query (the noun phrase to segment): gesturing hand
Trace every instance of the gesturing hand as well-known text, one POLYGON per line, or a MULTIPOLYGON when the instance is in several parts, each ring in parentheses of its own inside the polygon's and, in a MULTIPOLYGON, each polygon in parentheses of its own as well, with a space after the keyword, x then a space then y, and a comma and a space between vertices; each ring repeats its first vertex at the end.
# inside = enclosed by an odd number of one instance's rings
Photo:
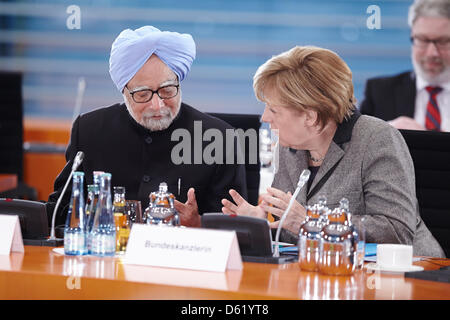
POLYGON ((187 195, 187 202, 183 203, 177 200, 174 201, 174 205, 180 216, 180 221, 181 225, 191 227, 201 227, 201 219, 199 214, 198 207, 195 195, 195 188, 189 188, 187 195))
MULTIPOLYGON (((267 188, 268 193, 261 195, 263 201, 260 205, 265 211, 269 212, 273 215, 281 218, 284 212, 287 208, 292 195, 290 192, 286 193, 278 189, 274 188, 267 188)), ((283 228, 285 228, 295 233, 297 233, 301 224, 304 220, 306 216, 306 210, 301 204, 296 201, 294 201, 289 213, 285 219, 286 219, 283 224, 283 228)), ((271 223, 271 227, 277 227, 280 221, 276 221, 271 223)))
POLYGON ((264 210, 259 206, 254 206, 250 204, 235 190, 231 189, 229 193, 235 203, 232 202, 226 199, 222 199, 222 212, 225 214, 234 214, 239 215, 252 216, 260 218, 266 218, 266 214, 264 210))

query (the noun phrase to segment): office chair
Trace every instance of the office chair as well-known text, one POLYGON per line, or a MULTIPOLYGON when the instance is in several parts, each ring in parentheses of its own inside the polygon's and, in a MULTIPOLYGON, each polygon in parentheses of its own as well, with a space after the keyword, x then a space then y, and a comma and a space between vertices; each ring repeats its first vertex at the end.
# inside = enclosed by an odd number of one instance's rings
POLYGON ((248 129, 255 129, 257 134, 257 156, 256 154, 257 164, 249 164, 250 154, 251 149, 248 143, 248 139, 246 139, 245 148, 245 163, 248 198, 248 202, 253 205, 257 205, 258 203, 259 192, 260 176, 259 142, 259 129, 261 125, 260 119, 260 115, 250 114, 237 114, 215 113, 207 113, 210 115, 220 119, 226 122, 236 129, 243 129, 244 133, 248 129))
POLYGON ((414 163, 416 183, 416 193, 418 200, 421 217, 433 235, 440 244, 444 251, 447 257, 450 257, 450 133, 426 131, 404 130, 400 130, 407 144, 414 163))
POLYGON ((16 174, 18 178, 18 184, 16 188, 0 193, 0 197, 7 198, 25 199, 32 200, 37 200, 37 190, 25 184, 23 180, 23 112, 22 89, 22 74, 14 72, 0 72, 0 165, 0 173, 16 174))

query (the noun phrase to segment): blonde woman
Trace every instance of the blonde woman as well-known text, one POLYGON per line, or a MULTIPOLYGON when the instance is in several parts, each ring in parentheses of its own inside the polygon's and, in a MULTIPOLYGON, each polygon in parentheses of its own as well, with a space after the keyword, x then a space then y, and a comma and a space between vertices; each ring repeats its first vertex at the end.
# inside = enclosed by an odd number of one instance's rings
MULTIPOLYGON (((280 218, 295 189, 300 173, 308 167, 311 171, 311 178, 299 194, 283 225, 281 240, 296 243, 301 222, 305 219, 305 205, 317 203, 319 195, 326 195, 329 208, 338 207, 340 198, 345 197, 349 200, 353 221, 365 217, 363 223, 366 230, 366 241, 377 243, 397 243, 413 245, 415 255, 444 257, 443 250, 420 218, 415 191, 415 179, 413 163, 406 144, 398 130, 381 120, 368 116, 361 115, 355 106, 351 71, 344 61, 335 53, 329 50, 310 46, 296 47, 272 58, 259 67, 254 77, 254 89, 256 97, 265 104, 262 121, 269 123, 271 128, 279 130, 279 168, 272 185, 259 206, 252 206, 234 190, 229 190, 234 202, 224 199, 222 211, 226 214, 250 215, 265 218, 268 211, 280 218)), ((271 225, 276 228, 277 222, 271 225)))

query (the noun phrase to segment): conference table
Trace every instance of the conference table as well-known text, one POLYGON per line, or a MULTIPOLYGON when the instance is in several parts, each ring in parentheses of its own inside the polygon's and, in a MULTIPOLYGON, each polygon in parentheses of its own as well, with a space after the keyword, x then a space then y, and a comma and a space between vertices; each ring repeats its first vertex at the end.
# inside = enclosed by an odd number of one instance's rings
MULTIPOLYGON (((233 300, 237 299, 252 300, 280 299, 373 300, 412 300, 419 299, 450 300, 450 284, 446 283, 408 278, 401 274, 392 274, 370 271, 366 269, 359 270, 350 276, 329 276, 314 272, 301 271, 297 262, 281 265, 244 262, 242 270, 228 270, 224 272, 209 272, 170 268, 163 268, 124 264, 121 257, 102 258, 90 256, 66 256, 49 247, 25 246, 24 253, 12 252, 8 255, 0 255, 0 300, 15 299, 25 300, 30 299, 108 299, 209 300, 233 300)), ((442 259, 421 257, 414 264, 431 270, 450 265, 450 259, 442 259)))

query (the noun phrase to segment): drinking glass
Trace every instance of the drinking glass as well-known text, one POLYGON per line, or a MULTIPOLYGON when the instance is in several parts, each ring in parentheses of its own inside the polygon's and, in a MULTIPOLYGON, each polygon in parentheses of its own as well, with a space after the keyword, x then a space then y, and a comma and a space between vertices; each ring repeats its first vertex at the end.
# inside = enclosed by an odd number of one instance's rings
POLYGON ((128 216, 129 217, 130 227, 131 227, 133 223, 142 223, 142 210, 141 201, 135 200, 126 200, 125 207, 125 212, 128 216))
POLYGON ((359 270, 363 269, 365 256, 365 229, 364 225, 365 217, 361 217, 360 219, 354 219, 354 226, 355 230, 358 234, 358 238, 355 257, 356 257, 356 269, 360 269, 359 270))
POLYGON ((124 213, 121 217, 122 219, 116 221, 117 233, 116 231, 117 241, 116 252, 121 254, 125 253, 131 229, 133 223, 138 223, 142 220, 141 206, 141 202, 136 200, 126 200, 125 203, 124 213))

